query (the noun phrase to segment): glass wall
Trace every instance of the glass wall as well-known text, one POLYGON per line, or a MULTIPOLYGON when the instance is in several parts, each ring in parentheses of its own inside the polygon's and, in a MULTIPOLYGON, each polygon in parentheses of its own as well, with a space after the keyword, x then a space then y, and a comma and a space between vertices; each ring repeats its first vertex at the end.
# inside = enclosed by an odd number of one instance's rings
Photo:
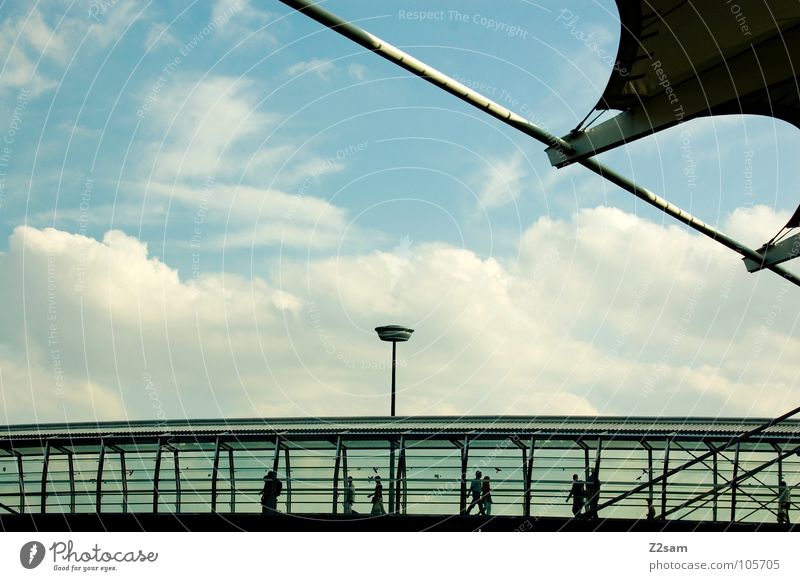
POLYGON ((662 483, 641 487, 651 479, 694 460, 722 442, 661 438, 627 439, 604 437, 481 434, 466 436, 387 434, 376 435, 322 434, 299 437, 258 437, 135 438, 110 442, 68 442, 0 448, 0 512, 91 513, 95 512, 168 513, 258 513, 265 473, 275 467, 282 486, 278 511, 302 514, 342 514, 346 478, 351 475, 356 491, 354 511, 368 515, 377 477, 382 480, 384 508, 391 512, 390 497, 398 489, 401 514, 454 515, 471 500, 469 486, 477 471, 490 480, 493 516, 518 516, 525 515, 527 472, 530 468, 530 514, 535 517, 571 517, 572 503, 567 501, 573 473, 583 482, 599 462, 601 486, 600 504, 615 501, 602 510, 600 517, 631 519, 645 518, 650 499, 658 516, 664 510, 668 519, 775 522, 779 477, 795 487, 800 481, 800 458, 794 452, 777 461, 785 443, 745 443, 722 451, 682 469, 662 483), (748 476, 731 487, 733 478, 748 476), (394 481, 390 467, 394 456, 394 481))

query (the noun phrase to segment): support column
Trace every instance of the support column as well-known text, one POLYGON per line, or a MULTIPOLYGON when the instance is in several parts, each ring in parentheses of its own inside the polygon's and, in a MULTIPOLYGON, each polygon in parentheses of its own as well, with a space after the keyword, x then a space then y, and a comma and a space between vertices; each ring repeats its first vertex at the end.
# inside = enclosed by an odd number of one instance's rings
POLYGON ((176 497, 175 502, 175 512, 180 514, 181 510, 181 481, 180 476, 179 457, 179 453, 177 448, 173 448, 174 473, 176 497))
POLYGON ((466 511, 466 503, 467 487, 466 483, 468 466, 468 456, 469 436, 465 436, 464 444, 461 450, 461 480, 460 493, 459 512, 463 515, 466 511))
POLYGON ((125 452, 121 449, 117 449, 120 457, 120 468, 122 476, 122 490, 123 494, 122 503, 122 512, 127 514, 128 510, 128 496, 127 473, 126 467, 125 452))
POLYGON ((523 517, 530 517, 530 484, 527 475, 527 449, 523 447, 524 448, 520 448, 522 460, 521 470, 522 474, 522 480, 523 492, 522 501, 523 517))
POLYGON ((731 507, 730 522, 732 523, 736 522, 736 507, 738 483, 737 481, 739 464, 740 444, 741 443, 737 442, 735 450, 733 472, 731 484, 731 507))
POLYGON ((161 467, 162 449, 161 438, 158 438, 157 453, 155 461, 153 484, 153 489, 152 510, 154 514, 158 514, 159 486, 160 473, 161 467))
POLYGON ((712 518, 713 522, 718 522, 718 496, 719 498, 718 489, 718 454, 714 453, 712 457, 712 470, 713 482, 712 482, 714 490, 712 509, 712 518))
POLYGON ((101 514, 102 498, 102 482, 105 457, 105 445, 102 439, 101 439, 97 473, 96 476, 96 513, 101 514))
POLYGON ((230 489, 230 509, 233 514, 235 511, 236 496, 235 491, 235 477, 234 456, 234 452, 232 448, 228 448, 229 475, 230 489))
POLYGON ((648 489, 648 499, 650 504, 652 505, 653 501, 654 488, 652 483, 653 477, 653 452, 652 448, 648 444, 647 451, 648 467, 647 469, 648 479, 650 482, 648 489))
POLYGON ((590 513, 590 517, 595 519, 599 518, 599 512, 598 507, 600 503, 600 472, 602 453, 602 438, 598 436, 596 447, 594 467, 593 470, 593 495, 591 500, 590 513))
POLYGON ((778 517, 784 516, 786 517, 786 521, 788 524, 788 514, 783 516, 783 510, 781 504, 780 491, 782 490, 781 485, 782 480, 783 482, 783 461, 782 463, 783 456, 780 448, 776 446, 777 450, 778 458, 777 482, 778 498, 778 517))
MULTIPOLYGON (((405 472, 405 462, 406 458, 405 441, 402 435, 400 439, 399 449, 397 471, 397 478, 396 487, 394 512, 399 515, 401 508, 401 482, 404 489, 406 485, 405 472)), ((403 508, 405 508, 405 502, 403 502, 403 508)))
POLYGON ((17 462, 18 480, 20 500, 19 503, 19 510, 20 514, 25 514, 26 499, 25 498, 24 475, 24 469, 22 456, 23 455, 15 451, 14 452, 17 462))
MULTIPOLYGON (((332 508, 332 514, 335 515, 338 513, 338 486, 341 458, 342 441, 340 436, 338 436, 336 446, 336 454, 333 478, 332 508)), ((391 505, 390 510, 391 512, 391 505)))
MULTIPOLYGON (((281 440, 280 436, 276 436, 275 445, 274 455, 273 456, 272 469, 275 474, 276 482, 278 479, 278 472, 280 455, 281 445, 281 440)), ((277 510, 277 496, 276 498, 276 512, 277 510)))
POLYGON ((663 467, 661 502, 661 518, 662 520, 666 518, 667 502, 667 475, 669 468, 669 458, 670 448, 672 440, 667 438, 666 444, 663 467))
POLYGON ((217 513, 217 501, 218 477, 220 457, 221 447, 221 442, 219 437, 216 437, 212 471, 211 494, 211 513, 217 513))
MULTIPOLYGON (((286 510, 287 514, 291 512, 292 490, 291 468, 290 463, 290 455, 288 447, 284 447, 285 472, 286 480, 286 510)), ((347 473, 346 456, 345 457, 345 462, 344 466, 345 470, 345 474, 347 473)))
POLYGON ((75 480, 74 463, 73 452, 70 450, 68 451, 61 448, 67 454, 69 478, 70 496, 70 514, 74 514, 76 507, 76 493, 75 480))
POLYGON ((46 513, 47 481, 47 477, 49 468, 50 450, 50 443, 48 440, 45 444, 43 465, 41 482, 40 501, 40 513, 45 514, 46 513))
POLYGON ((275 473, 277 478, 277 476, 279 466, 279 462, 281 446, 281 441, 280 436, 277 436, 275 442, 275 448, 273 456, 272 469, 275 473))
MULTIPOLYGON (((388 495, 388 508, 389 513, 394 513, 395 497, 395 486, 396 480, 395 467, 396 445, 394 438, 390 436, 390 453, 389 472, 388 495)), ((393 349, 397 344, 393 343, 393 349)), ((394 403, 394 396, 392 400, 394 403)))
POLYGON ((525 469, 525 476, 527 497, 526 502, 526 512, 525 516, 527 517, 531 516, 533 496, 532 479, 532 473, 535 451, 535 438, 531 435, 529 450, 529 452, 525 469))
POLYGON ((590 453, 588 447, 582 441, 581 443, 584 449, 584 460, 585 476, 584 480, 588 483, 590 476, 590 453))
POLYGON ((404 453, 403 462, 403 478, 402 482, 403 486, 402 493, 403 493, 402 504, 402 513, 403 515, 407 514, 407 502, 408 490, 407 467, 407 458, 404 453))

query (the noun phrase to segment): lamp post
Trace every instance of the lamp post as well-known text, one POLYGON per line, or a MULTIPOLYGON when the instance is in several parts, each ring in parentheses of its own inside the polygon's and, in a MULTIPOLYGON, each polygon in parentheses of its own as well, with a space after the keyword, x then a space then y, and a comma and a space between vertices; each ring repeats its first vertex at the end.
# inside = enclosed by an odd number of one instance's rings
POLYGON ((375 328, 381 341, 392 342, 392 364, 391 387, 391 416, 395 417, 396 370, 396 346, 397 342, 407 342, 414 330, 398 325, 390 325, 375 328))
MULTIPOLYGON (((398 342, 407 342, 414 330, 398 325, 390 325, 374 328, 381 340, 392 343, 392 361, 391 384, 391 416, 395 417, 396 381, 396 346, 398 342)), ((390 462, 389 485, 389 512, 394 512, 395 508, 394 504, 395 492, 395 443, 393 439, 390 443, 390 462)), ((399 497, 399 487, 398 489, 398 499, 399 497)))

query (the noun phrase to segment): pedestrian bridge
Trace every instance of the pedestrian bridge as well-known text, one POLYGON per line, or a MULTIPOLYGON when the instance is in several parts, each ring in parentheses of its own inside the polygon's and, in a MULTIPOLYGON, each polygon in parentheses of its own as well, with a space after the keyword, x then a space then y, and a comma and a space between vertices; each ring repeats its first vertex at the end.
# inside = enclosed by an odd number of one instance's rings
POLYGON ((160 515, 262 519, 259 495, 266 470, 275 470, 284 487, 277 506, 282 515, 312 516, 316 519, 347 520, 353 517, 341 515, 345 478, 352 475, 356 489, 355 511, 368 515, 375 476, 381 476, 388 519, 412 517, 458 522, 480 517, 459 517, 468 503, 469 482, 477 469, 491 478, 494 518, 511 522, 570 522, 572 505, 566 502, 573 473, 585 480, 591 470, 597 470, 601 483, 599 519, 633 523, 645 518, 648 501, 652 501, 658 523, 776 523, 778 486, 781 478, 794 487, 800 480, 800 422, 786 419, 611 417, 520 417, 473 416, 459 417, 271 419, 88 423, 0 426, 0 520, 5 524, 23 516, 77 522, 105 514, 107 522, 160 515))

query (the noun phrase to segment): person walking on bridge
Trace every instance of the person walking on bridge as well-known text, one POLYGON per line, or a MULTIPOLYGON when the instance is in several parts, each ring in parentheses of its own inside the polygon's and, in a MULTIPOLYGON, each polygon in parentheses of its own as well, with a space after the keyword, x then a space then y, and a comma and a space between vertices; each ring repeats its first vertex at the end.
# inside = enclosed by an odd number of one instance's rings
POLYGON ((572 487, 566 501, 567 503, 572 498, 572 512, 574 517, 579 516, 583 508, 585 500, 585 491, 583 483, 578 480, 578 475, 573 473, 572 480, 572 487))
POLYGON ((780 480, 778 491, 778 523, 790 524, 789 516, 789 512, 791 505, 791 492, 785 481, 786 480, 780 480))
POLYGON ((346 480, 343 503, 344 507, 344 514, 356 514, 353 510, 353 505, 355 501, 355 489, 352 476, 348 476, 346 480))
POLYGON ((273 470, 269 470, 264 477, 264 486, 261 493, 262 514, 267 515, 274 515, 277 511, 277 498, 280 494, 282 490, 282 484, 273 470))
POLYGON ((490 517, 493 502, 491 494, 490 476, 484 476, 482 484, 481 497, 481 501, 483 510, 483 514, 490 517))
POLYGON ((375 476, 375 491, 367 497, 372 499, 372 505, 371 516, 377 516, 386 514, 383 503, 382 496, 383 487, 381 481, 380 476, 375 476))
POLYGON ((482 474, 480 471, 476 471, 475 478, 471 481, 470 490, 472 500, 469 506, 466 510, 466 515, 470 515, 471 510, 476 506, 479 508, 479 514, 483 515, 484 511, 483 504, 481 500, 482 488, 482 474))
POLYGON ((599 477, 599 470, 596 469, 591 472, 586 486, 586 495, 588 499, 588 509, 586 515, 590 520, 597 519, 598 517, 598 507, 600 499, 600 493, 601 485, 599 477))

